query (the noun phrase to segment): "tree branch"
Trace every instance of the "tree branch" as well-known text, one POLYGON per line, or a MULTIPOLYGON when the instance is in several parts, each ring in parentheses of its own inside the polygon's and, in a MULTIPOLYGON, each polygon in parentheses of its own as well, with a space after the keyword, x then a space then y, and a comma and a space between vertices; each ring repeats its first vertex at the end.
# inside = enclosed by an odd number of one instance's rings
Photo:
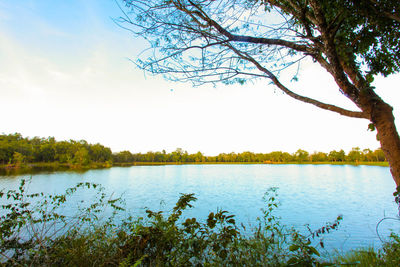
POLYGON ((254 64, 256 68, 265 73, 268 78, 282 91, 286 94, 295 99, 301 101, 305 103, 311 104, 320 108, 338 113, 341 115, 354 118, 360 118, 369 119, 368 115, 363 112, 357 111, 352 111, 330 104, 324 103, 314 99, 300 95, 290 90, 282 84, 276 76, 272 72, 265 68, 258 62, 253 58, 247 54, 243 53, 232 46, 229 47, 240 57, 254 64))
POLYGON ((305 45, 300 45, 293 42, 288 41, 281 39, 268 38, 239 35, 233 34, 231 33, 214 20, 209 17, 198 5, 189 0, 189 2, 197 11, 190 10, 182 5, 180 5, 174 1, 174 4, 176 8, 190 15, 199 26, 203 28, 206 26, 199 21, 193 16, 195 15, 199 17, 211 27, 215 28, 219 33, 226 37, 229 41, 244 42, 256 44, 274 45, 281 46, 295 50, 301 52, 311 53, 312 49, 305 45))
POLYGON ((329 65, 326 65, 326 70, 334 77, 335 81, 344 94, 349 98, 357 105, 359 105, 359 93, 358 88, 349 81, 344 70, 341 62, 337 53, 334 38, 328 28, 328 25, 325 16, 321 7, 317 0, 310 0, 310 4, 314 11, 315 17, 318 22, 318 26, 324 46, 324 51, 329 61, 329 65))
MULTIPOLYGON (((400 16, 387 11, 383 11, 380 13, 382 13, 388 18, 394 20, 398 22, 400 22, 400 16)), ((375 0, 370 0, 370 2, 378 6, 379 6, 379 3, 375 0)), ((372 8, 377 9, 373 6, 372 4, 372 8)))

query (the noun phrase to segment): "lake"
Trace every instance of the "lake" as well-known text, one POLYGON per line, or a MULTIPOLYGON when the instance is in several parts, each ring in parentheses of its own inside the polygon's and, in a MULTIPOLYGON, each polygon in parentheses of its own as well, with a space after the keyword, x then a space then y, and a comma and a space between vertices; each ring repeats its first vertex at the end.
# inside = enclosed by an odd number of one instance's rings
MULTIPOLYGON (((306 234, 305 224, 309 224, 313 230, 335 220, 340 213, 343 217, 339 230, 324 236, 324 242, 328 250, 336 249, 342 251, 368 246, 380 247, 381 243, 376 232, 376 225, 384 217, 397 217, 398 211, 392 195, 395 185, 388 167, 337 165, 294 165, 237 164, 231 165, 219 164, 217 165, 182 165, 115 167, 109 169, 91 170, 84 173, 64 172, 43 173, 33 175, 29 190, 33 192, 62 193, 67 188, 84 181, 102 184, 108 193, 112 193, 116 196, 123 194, 129 212, 135 216, 143 216, 146 206, 152 210, 170 210, 179 198, 180 193, 194 193, 198 199, 194 204, 194 208, 184 212, 185 216, 206 219, 209 212, 219 209, 226 210, 235 215, 238 222, 249 226, 257 224, 256 218, 263 215, 260 210, 264 205, 262 198, 268 188, 278 187, 278 198, 281 204, 276 213, 284 224, 293 226, 306 234)), ((0 189, 16 189, 21 178, 29 178, 29 174, 18 176, 0 176, 0 189)), ((379 229, 380 235, 386 240, 391 229, 399 231, 400 223, 393 220, 384 220, 379 229)), ((73 212, 75 206, 71 204, 68 212, 73 212)), ((91 196, 84 195, 87 200, 91 196)))

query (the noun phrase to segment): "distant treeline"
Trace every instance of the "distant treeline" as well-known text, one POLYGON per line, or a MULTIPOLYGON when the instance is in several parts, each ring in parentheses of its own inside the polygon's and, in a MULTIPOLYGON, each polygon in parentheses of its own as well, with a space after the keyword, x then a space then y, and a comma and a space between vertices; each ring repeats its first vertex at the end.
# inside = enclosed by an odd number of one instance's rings
POLYGON ((167 154, 165 151, 159 152, 136 153, 134 154, 128 151, 124 151, 113 154, 113 161, 117 163, 146 162, 179 162, 183 163, 220 162, 240 162, 271 163, 282 163, 297 162, 301 163, 306 162, 381 162, 386 161, 382 150, 380 149, 373 151, 369 149, 360 150, 359 147, 353 148, 347 155, 344 150, 336 151, 332 151, 328 153, 320 152, 315 152, 311 154, 304 150, 299 149, 295 153, 291 154, 286 152, 276 151, 268 153, 255 153, 251 152, 233 153, 222 153, 216 156, 205 156, 200 152, 193 154, 189 154, 188 152, 178 148, 177 150, 167 154))
POLYGON ((53 137, 43 138, 37 137, 29 138, 25 138, 19 133, 6 135, 4 134, 0 135, 0 164, 7 165, 7 164, 18 165, 29 163, 50 162, 64 163, 68 164, 85 166, 91 163, 126 163, 149 162, 161 163, 165 162, 190 163, 227 162, 281 163, 296 162, 300 163, 307 162, 382 162, 386 160, 381 149, 373 150, 367 149, 353 148, 347 155, 344 150, 336 151, 332 151, 328 153, 318 152, 310 153, 304 150, 300 149, 291 154, 286 152, 277 151, 268 153, 255 153, 251 152, 233 153, 222 153, 216 156, 206 156, 199 152, 191 154, 179 148, 169 154, 164 150, 160 152, 134 153, 127 151, 112 153, 111 149, 100 144, 90 144, 84 140, 76 141, 72 140, 68 141, 56 141, 53 137))
POLYGON ((92 162, 103 163, 108 162, 112 163, 112 153, 111 149, 100 144, 89 144, 85 140, 77 141, 72 140, 68 141, 56 141, 54 137, 43 138, 37 137, 29 138, 25 138, 19 133, 4 135, 0 135, 0 164, 11 164, 18 165, 26 163, 47 162, 51 162, 66 163, 74 165, 87 165, 92 162))

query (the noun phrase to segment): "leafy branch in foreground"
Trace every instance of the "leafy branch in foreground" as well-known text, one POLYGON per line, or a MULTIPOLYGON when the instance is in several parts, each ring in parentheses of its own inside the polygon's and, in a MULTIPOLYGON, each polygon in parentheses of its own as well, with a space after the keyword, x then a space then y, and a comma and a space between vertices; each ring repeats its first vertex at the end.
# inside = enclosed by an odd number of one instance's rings
POLYGON ((66 189, 65 193, 61 194, 27 193, 27 188, 28 182, 22 178, 19 188, 16 190, 0 191, 0 259, 14 264, 28 261, 34 263, 51 249, 51 245, 64 236, 72 237, 80 232, 91 231, 101 224, 107 228, 115 226, 114 219, 118 212, 123 210, 123 201, 119 198, 112 199, 105 194, 104 188, 97 184, 85 182, 86 183, 78 183, 76 186, 66 189), (70 215, 64 214, 65 208, 71 205, 70 200, 73 197, 79 196, 79 192, 82 199, 84 195, 94 196, 92 200, 81 200, 77 208, 78 212, 70 215), (102 216, 107 214, 109 214, 108 218, 102 216))

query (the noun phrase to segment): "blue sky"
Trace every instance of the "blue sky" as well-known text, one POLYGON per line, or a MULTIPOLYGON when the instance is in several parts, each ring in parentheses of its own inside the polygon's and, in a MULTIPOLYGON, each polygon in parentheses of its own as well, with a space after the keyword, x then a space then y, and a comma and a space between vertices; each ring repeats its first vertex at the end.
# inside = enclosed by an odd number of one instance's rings
MULTIPOLYGON (((163 150, 171 151, 179 147, 192 152, 202 151, 210 156, 222 152, 242 151, 267 152, 278 150, 293 152, 300 148, 310 151, 328 151, 341 148, 348 150, 355 146, 374 149, 380 146, 374 134, 367 131, 368 121, 343 117, 293 100, 277 91, 265 81, 243 86, 192 87, 188 84, 166 82, 160 77, 152 77, 135 68, 128 58, 134 59, 147 43, 134 38, 129 32, 118 27, 112 20, 122 14, 114 0, 60 0, 21 1, 0 0, 0 111, 2 115, 0 132, 7 133, 19 132, 26 136, 54 136, 57 140, 84 139, 92 143, 100 142, 116 151, 127 149, 136 152, 163 150)), ((308 62, 303 67, 298 83, 286 83, 295 90, 328 102, 350 108, 355 108, 339 91, 328 75, 308 62)), ((395 116, 400 119, 399 75, 376 80, 377 92, 395 108, 395 116)))

